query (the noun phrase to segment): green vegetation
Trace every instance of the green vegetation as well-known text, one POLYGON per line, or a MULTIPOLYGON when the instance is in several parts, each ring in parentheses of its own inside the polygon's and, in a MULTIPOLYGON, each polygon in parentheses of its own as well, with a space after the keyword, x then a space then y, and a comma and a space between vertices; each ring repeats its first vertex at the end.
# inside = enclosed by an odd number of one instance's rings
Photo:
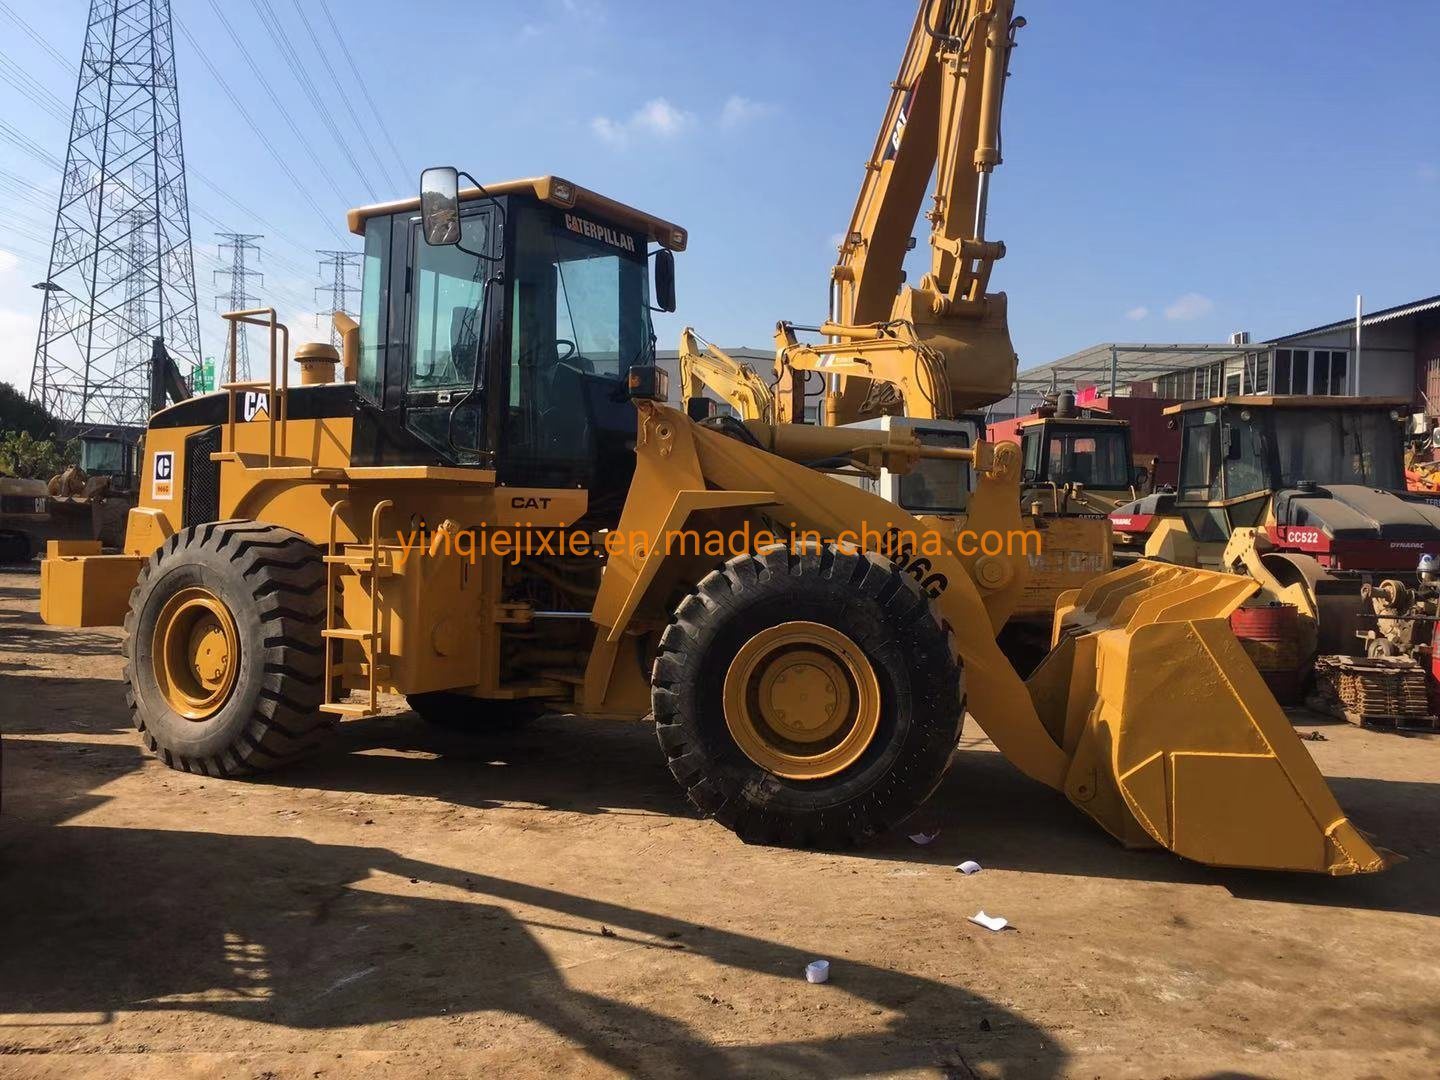
POLYGON ((0 475, 47 480, 78 460, 78 444, 73 441, 62 443, 53 436, 59 424, 46 410, 28 399, 10 384, 0 382, 0 475))

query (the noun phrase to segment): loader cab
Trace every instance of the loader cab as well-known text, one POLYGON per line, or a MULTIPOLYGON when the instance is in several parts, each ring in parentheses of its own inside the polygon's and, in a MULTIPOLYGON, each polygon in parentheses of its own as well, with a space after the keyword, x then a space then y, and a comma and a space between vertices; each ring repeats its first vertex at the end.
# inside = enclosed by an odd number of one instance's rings
POLYGON ((137 447, 135 443, 107 435, 86 435, 79 438, 79 466, 89 477, 104 476, 110 478, 112 490, 127 492, 135 489, 137 447))
POLYGON ((1405 491, 1403 460, 1407 403, 1398 399, 1311 397, 1236 397, 1186 403, 1165 411, 1181 428, 1181 467, 1175 507, 1195 541, 1202 543, 1224 543, 1236 528, 1261 526, 1271 514, 1274 497, 1281 492, 1349 485, 1385 491, 1405 491))
POLYGON ((1077 485, 1092 493, 1113 492, 1128 498, 1140 479, 1132 459, 1130 426, 1125 420, 1086 418, 1069 419, 1041 418, 1021 427, 1021 440, 1024 496, 1027 501, 1047 491, 1077 485))
POLYGON ((685 247, 685 230, 553 177, 460 191, 454 170, 427 170, 422 199, 352 211, 350 225, 365 237, 357 382, 360 404, 353 456, 378 465, 432 463, 495 469, 498 483, 513 486, 623 491, 633 467, 634 412, 625 390, 629 368, 653 362, 652 309, 673 309, 673 252, 685 247))
MULTIPOLYGON (((917 516, 926 517, 950 517, 967 513, 969 499, 975 488, 975 474, 969 463, 938 459, 926 459, 918 462, 907 472, 901 474, 882 467, 873 475, 836 474, 841 478, 877 495, 917 516)), ((983 416, 967 414, 955 419, 924 419, 887 415, 853 423, 843 426, 862 430, 905 431, 914 435, 922 445, 970 449, 983 437, 983 416)))

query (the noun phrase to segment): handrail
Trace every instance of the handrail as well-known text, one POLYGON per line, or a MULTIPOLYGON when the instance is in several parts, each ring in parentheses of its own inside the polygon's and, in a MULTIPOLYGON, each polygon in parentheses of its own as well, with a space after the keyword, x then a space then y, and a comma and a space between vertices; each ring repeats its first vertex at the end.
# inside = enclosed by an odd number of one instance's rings
POLYGON ((380 524, 384 511, 393 507, 393 501, 386 499, 376 503, 371 516, 371 557, 370 564, 372 573, 371 584, 371 653, 369 667, 369 712, 374 713, 378 707, 378 687, 377 676, 381 638, 379 620, 379 586, 380 524))
POLYGON ((268 449, 267 467, 273 467, 277 453, 277 423, 278 429, 279 457, 287 454, 288 383, 290 340, 288 326, 278 322, 276 308, 262 308, 223 313, 221 317, 228 321, 229 380, 220 387, 227 392, 228 400, 226 435, 226 453, 235 453, 236 391, 267 388, 268 449), (269 338, 269 381, 238 381, 238 335, 241 324, 266 327, 269 338), (277 333, 280 345, 277 351, 277 333), (277 387, 277 361, 279 382, 277 387))
MULTIPOLYGON (((339 623, 334 619, 336 599, 336 558, 338 554, 338 523, 341 509, 349 506, 349 499, 339 499, 330 508, 328 519, 328 534, 325 567, 326 575, 325 596, 326 630, 336 629, 339 623)), ((324 639, 324 674, 325 682, 323 699, 327 705, 334 704, 335 669, 334 656, 334 639, 327 634, 324 639)), ((343 609, 343 597, 340 601, 343 609)))

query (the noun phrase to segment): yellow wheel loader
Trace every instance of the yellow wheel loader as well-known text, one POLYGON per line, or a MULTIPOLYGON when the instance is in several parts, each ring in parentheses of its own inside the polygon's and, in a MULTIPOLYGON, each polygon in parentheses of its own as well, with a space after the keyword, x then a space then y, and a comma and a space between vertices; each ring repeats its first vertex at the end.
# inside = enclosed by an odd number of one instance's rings
POLYGON ((664 374, 652 364, 651 299, 670 311, 684 229, 553 176, 464 190, 454 169, 427 171, 419 198, 353 211, 349 224, 366 245, 360 323, 345 322, 343 359, 325 346, 300 346, 304 379, 290 386, 288 335, 272 311, 231 313, 230 381, 220 391, 155 413, 146 436, 140 504, 130 513, 124 555, 55 542, 42 568, 42 615, 51 625, 125 625, 127 700, 145 743, 174 768, 227 777, 280 765, 314 748, 333 722, 372 714, 382 693, 404 694, 421 714, 485 724, 528 708, 655 725, 661 754, 695 806, 751 841, 832 847, 862 842, 895 826, 922 803, 950 766, 967 712, 1019 770, 1058 791, 1119 839, 1214 864, 1345 873, 1382 870, 1388 859, 1350 824, 1224 620, 1254 587, 1234 576, 1148 564, 1106 576, 1067 599, 1056 622, 1057 645, 1026 688, 994 641, 1026 583, 1017 448, 929 446, 902 430, 694 420, 665 404, 664 374), (935 532, 892 502, 829 474, 841 462, 900 474, 927 460, 967 464, 976 478, 960 531, 935 532), (271 340, 268 379, 235 380, 233 329, 260 323, 271 340))

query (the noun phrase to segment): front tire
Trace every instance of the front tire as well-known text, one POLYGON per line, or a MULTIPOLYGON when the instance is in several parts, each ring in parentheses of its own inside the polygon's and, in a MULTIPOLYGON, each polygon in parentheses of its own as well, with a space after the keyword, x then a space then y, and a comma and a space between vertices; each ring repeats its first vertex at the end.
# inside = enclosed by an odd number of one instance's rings
POLYGON ((659 740, 673 774, 698 810, 730 828, 746 841, 833 849, 861 843, 896 826, 918 808, 942 780, 958 742, 963 715, 962 674, 949 637, 917 582, 882 557, 823 548, 797 554, 784 547, 734 558, 706 577, 680 605, 663 637, 652 675, 652 701, 659 740))
POLYGON ((302 536, 281 527, 249 521, 227 521, 192 527, 170 537, 140 572, 125 622, 125 676, 131 717, 146 746, 174 769, 220 777, 234 776, 283 765, 313 750, 331 726, 318 710, 323 701, 325 574, 320 550, 302 536))

